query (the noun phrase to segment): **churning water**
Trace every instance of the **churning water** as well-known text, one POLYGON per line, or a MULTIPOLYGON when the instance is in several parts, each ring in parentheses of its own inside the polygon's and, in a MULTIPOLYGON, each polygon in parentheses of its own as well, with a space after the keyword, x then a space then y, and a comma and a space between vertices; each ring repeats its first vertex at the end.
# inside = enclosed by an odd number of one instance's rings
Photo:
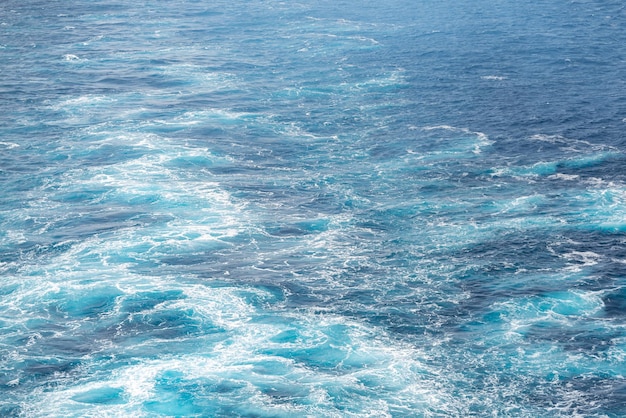
POLYGON ((622 1, 567 0, 317 1, 4 0, 0 12, 0 415, 32 417, 185 417, 624 416, 626 412, 626 15, 622 1))

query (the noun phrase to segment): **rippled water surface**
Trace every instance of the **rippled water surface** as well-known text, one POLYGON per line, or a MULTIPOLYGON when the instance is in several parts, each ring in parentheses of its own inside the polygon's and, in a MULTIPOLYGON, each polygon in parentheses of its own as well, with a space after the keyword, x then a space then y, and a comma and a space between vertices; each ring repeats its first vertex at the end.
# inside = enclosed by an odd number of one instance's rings
POLYGON ((22 417, 188 417, 621 416, 626 415, 626 13, 621 1, 407 1, 115 1, 5 0, 0 11, 0 415, 22 417))

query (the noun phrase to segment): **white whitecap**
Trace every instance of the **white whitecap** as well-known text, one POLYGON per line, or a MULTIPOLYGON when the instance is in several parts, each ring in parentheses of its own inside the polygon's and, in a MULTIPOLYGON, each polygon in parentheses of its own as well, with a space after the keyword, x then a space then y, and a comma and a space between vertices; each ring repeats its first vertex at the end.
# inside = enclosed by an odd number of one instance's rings
POLYGON ((19 147, 19 144, 8 142, 0 142, 0 146, 2 146, 6 148, 10 149, 14 148, 19 147))
POLYGON ((497 81, 501 81, 506 79, 508 78, 504 76, 492 75, 485 75, 487 76, 483 76, 480 78, 484 80, 497 81))
POLYGON ((467 128, 461 128, 443 124, 439 125, 426 126, 422 127, 422 130, 427 131, 435 131, 439 130, 452 132, 475 137, 475 139, 472 144, 468 144, 468 148, 471 147, 471 152, 474 154, 480 154, 482 151, 482 147, 489 146, 493 144, 493 143, 486 134, 478 131, 474 131, 467 128))
POLYGON ((591 251, 574 251, 560 255, 565 259, 576 264, 567 266, 565 269, 567 271, 580 271, 584 267, 593 266, 599 263, 604 257, 601 255, 591 251))
POLYGON ((558 180, 573 181, 578 179, 580 175, 574 175, 561 173, 557 173, 546 177, 549 179, 558 180))

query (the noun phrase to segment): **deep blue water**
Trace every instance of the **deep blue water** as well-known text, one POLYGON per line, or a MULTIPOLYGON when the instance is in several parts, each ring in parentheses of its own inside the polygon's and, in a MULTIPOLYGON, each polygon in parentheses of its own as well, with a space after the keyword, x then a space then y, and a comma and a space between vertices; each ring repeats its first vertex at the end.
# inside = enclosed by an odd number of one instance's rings
POLYGON ((519 417, 626 416, 626 10, 620 0, 515 0, 261 1, 3 0, 0 13, 0 416, 45 417, 384 417, 511 416, 519 417))

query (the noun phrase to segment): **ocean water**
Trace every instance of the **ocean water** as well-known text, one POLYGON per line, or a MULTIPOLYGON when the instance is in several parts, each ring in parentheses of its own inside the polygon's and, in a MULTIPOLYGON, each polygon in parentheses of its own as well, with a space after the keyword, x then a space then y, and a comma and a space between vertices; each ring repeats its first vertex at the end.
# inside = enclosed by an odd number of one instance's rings
POLYGON ((535 417, 626 416, 626 12, 623 2, 612 0, 464 0, 312 1, 4 0, 0 7, 0 417, 420 417, 495 416, 535 417))

